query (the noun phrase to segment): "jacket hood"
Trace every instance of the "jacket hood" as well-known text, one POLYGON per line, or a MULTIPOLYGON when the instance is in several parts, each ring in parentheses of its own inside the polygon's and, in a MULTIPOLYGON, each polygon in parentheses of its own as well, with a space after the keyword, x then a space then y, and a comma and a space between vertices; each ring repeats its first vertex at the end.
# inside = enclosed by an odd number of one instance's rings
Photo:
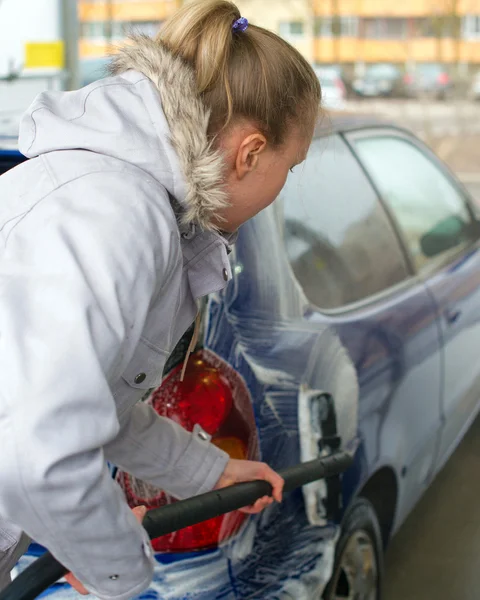
POLYGON ((136 36, 113 58, 110 69, 112 76, 73 92, 44 92, 38 96, 22 120, 20 128, 19 147, 24 156, 31 157, 58 150, 83 149, 114 157, 139 167, 161 183, 182 207, 182 223, 187 224, 197 223, 204 230, 215 229, 211 219, 227 202, 223 184, 224 164, 220 152, 212 148, 207 136, 209 113, 197 93, 193 69, 157 42, 145 36, 136 36))

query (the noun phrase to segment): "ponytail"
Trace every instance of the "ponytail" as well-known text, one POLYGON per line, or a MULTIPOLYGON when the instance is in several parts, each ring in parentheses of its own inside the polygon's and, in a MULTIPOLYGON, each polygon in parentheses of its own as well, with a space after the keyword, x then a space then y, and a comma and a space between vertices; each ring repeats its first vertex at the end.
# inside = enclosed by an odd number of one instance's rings
POLYGON ((165 22, 158 35, 157 40, 192 66, 195 72, 198 92, 211 112, 210 131, 212 135, 224 128, 236 117, 243 117, 256 123, 274 146, 283 143, 291 123, 310 129, 316 118, 321 97, 320 85, 314 71, 306 60, 298 51, 277 35, 262 28, 251 25, 244 31, 235 31, 233 25, 241 16, 237 6, 226 0, 197 0, 184 6, 165 22))

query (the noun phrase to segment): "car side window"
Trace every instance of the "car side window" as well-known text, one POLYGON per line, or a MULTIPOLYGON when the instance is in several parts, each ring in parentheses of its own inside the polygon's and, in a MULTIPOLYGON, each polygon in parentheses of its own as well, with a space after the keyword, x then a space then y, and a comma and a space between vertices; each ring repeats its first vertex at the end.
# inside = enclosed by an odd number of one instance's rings
POLYGON ((471 216, 465 199, 461 193, 441 169, 418 147, 406 138, 384 135, 370 137, 361 137, 354 140, 356 151, 398 224, 417 270, 422 270, 446 252, 474 239, 476 235, 471 216))
POLYGON ((338 134, 314 140, 305 163, 293 171, 280 195, 284 216, 284 242, 291 266, 308 299, 320 308, 329 309, 338 308, 366 298, 398 283, 408 277, 408 272, 398 240, 385 212, 363 171, 344 140, 338 134))

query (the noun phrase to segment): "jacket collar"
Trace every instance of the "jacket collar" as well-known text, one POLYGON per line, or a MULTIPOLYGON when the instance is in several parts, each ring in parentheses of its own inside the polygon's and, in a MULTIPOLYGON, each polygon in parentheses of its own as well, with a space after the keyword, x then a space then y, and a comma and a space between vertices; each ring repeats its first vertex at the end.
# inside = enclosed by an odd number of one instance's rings
POLYGON ((184 226, 195 224, 204 230, 216 230, 212 223, 212 218, 219 210, 227 205, 226 194, 223 185, 224 164, 220 152, 214 149, 208 139, 207 132, 210 114, 197 93, 194 72, 192 68, 179 57, 175 56, 160 43, 146 36, 133 36, 130 43, 122 48, 112 61, 111 70, 112 74, 119 74, 129 70, 134 70, 143 74, 152 82, 159 94, 161 104, 170 132, 170 141, 178 157, 186 183, 186 193, 184 198, 179 200, 182 207, 181 221, 184 226))

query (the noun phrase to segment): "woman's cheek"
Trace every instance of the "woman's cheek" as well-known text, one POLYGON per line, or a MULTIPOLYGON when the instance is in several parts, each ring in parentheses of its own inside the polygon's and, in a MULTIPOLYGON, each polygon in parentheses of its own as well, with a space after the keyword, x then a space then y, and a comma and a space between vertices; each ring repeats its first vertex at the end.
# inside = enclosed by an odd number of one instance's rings
POLYGON ((273 194, 273 198, 271 200, 270 204, 276 199, 282 190, 286 182, 288 175, 288 170, 286 173, 281 176, 276 186, 273 194))

